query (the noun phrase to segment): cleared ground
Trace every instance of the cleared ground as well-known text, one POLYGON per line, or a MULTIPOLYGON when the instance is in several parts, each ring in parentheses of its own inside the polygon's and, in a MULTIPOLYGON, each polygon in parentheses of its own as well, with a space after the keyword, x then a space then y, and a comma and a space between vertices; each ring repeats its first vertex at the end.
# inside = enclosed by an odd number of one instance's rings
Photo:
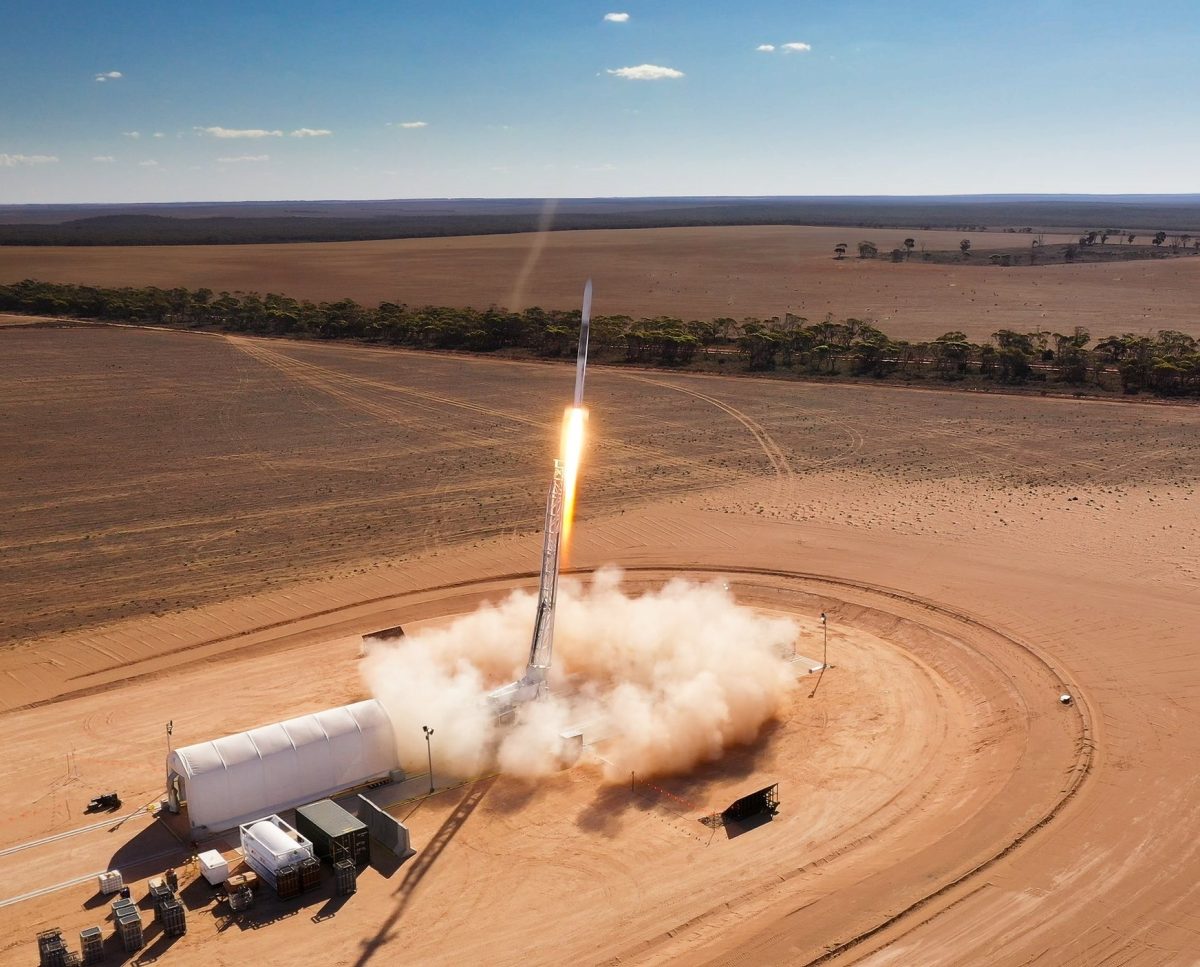
MULTIPOLYGON (((767 226, 600 231, 289 245, 98 248, 0 247, 0 282, 34 278, 45 281, 275 292, 316 300, 392 301, 413 304, 570 308, 578 304, 583 279, 593 277, 598 313, 709 319, 776 316, 788 311, 816 321, 825 317, 869 319, 894 338, 924 339, 959 329, 978 342, 1001 328, 1069 332, 1082 325, 1097 335, 1174 329, 1199 334, 1194 295, 1200 280, 1200 257, 1127 263, 1000 268, 987 264, 988 250, 1029 243, 1031 236, 998 233, 767 226), (920 265, 920 249, 956 250, 962 237, 970 238, 980 265, 920 265), (892 264, 885 255, 911 235, 917 243, 912 263, 892 264), (858 240, 874 240, 885 257, 866 261, 854 258, 858 240), (840 241, 850 245, 850 257, 837 262, 832 251, 840 241)), ((1046 243, 1075 240, 1067 236, 1045 236, 1046 243)))
MULTIPOLYGON (((1194 631, 1200 624, 1200 412, 1193 408, 595 371, 589 382, 593 440, 584 477, 575 567, 620 563, 642 584, 688 568, 726 576, 744 602, 802 620, 801 652, 816 649, 818 611, 831 613, 831 670, 819 684, 802 677, 788 713, 757 742, 693 776, 658 784, 677 798, 605 785, 586 767, 537 786, 486 780, 405 808, 419 854, 388 876, 372 870, 344 905, 320 897, 238 925, 200 888, 189 889, 189 936, 151 948, 163 963, 449 962, 810 963, 832 951, 838 963, 1192 963, 1198 958, 1195 735, 1200 701, 1194 631), (776 821, 730 838, 697 822, 735 794, 778 780, 784 805, 776 821), (550 924, 528 950, 530 908, 550 924)), ((361 696, 355 635, 397 622, 436 619, 533 580, 545 470, 569 368, 132 330, 0 330, 0 452, 13 480, 1 497, 4 626, 12 643, 0 653, 0 724, 10 752, 0 766, 0 901, 118 862, 144 876, 178 856, 143 818, 7 853, 11 848, 87 825, 80 808, 100 788, 119 787, 132 807, 157 796, 169 718, 181 743, 361 696)), ((55 924, 73 933, 104 918, 89 883, 0 908, 0 960, 29 961, 34 930, 55 924)))

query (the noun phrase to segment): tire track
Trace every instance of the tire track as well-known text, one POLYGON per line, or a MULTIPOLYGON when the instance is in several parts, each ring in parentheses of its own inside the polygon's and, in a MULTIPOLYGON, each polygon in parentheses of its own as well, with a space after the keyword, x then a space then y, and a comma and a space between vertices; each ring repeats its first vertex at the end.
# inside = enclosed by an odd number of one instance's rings
POLYGON ((794 472, 784 451, 764 427, 758 422, 741 410, 727 403, 687 387, 642 376, 626 373, 618 373, 621 377, 676 391, 697 398, 714 406, 739 422, 750 432, 762 451, 777 478, 782 481, 789 481, 794 477, 794 472))
MULTIPOLYGON (((244 337, 230 337, 243 350, 352 407, 358 408, 388 422, 400 422, 397 409, 365 399, 350 390, 365 388, 401 396, 413 401, 414 405, 442 418, 446 407, 471 412, 497 422, 523 425, 551 435, 557 430, 558 424, 460 399, 400 385, 343 373, 285 355, 244 337)), ((659 466, 669 466, 703 478, 715 485, 728 483, 740 476, 737 471, 725 469, 650 447, 594 436, 593 445, 600 449, 631 459, 641 459, 659 466)), ((459 430, 458 437, 480 444, 492 444, 495 437, 467 430, 459 430)), ((438 425, 444 427, 444 421, 439 418, 438 425)), ((711 400, 715 405, 724 406, 717 401, 711 400)))

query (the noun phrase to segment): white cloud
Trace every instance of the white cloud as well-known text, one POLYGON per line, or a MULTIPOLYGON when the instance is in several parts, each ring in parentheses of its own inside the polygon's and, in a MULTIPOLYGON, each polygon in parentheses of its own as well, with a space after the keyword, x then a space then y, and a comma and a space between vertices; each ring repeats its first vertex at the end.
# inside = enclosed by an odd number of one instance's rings
POLYGON ((612 12, 604 14, 604 21, 616 23, 625 23, 630 19, 630 15, 625 12, 612 12))
POLYGON ((812 49, 810 44, 802 42, 790 42, 782 45, 782 49, 786 52, 808 52, 812 49))
POLYGON ((208 127, 196 127, 195 129, 198 133, 221 139, 256 139, 268 137, 279 137, 283 136, 282 130, 249 129, 230 129, 218 126, 210 126, 208 127))
POLYGON ((680 78, 685 76, 683 72, 669 67, 647 64, 606 70, 608 74, 631 80, 655 80, 680 78))
POLYGON ((141 135, 139 131, 133 130, 135 131, 130 131, 122 132, 123 136, 128 137, 135 140, 140 139, 141 135))
POLYGON ((156 139, 161 139, 165 138, 165 134, 161 132, 156 132, 151 136, 156 139))
POLYGON ((145 167, 158 167, 159 163, 155 160, 151 159, 149 160, 145 160, 138 162, 138 166, 145 167))
POLYGON ((107 82, 109 80, 121 79, 123 75, 120 71, 109 71, 107 72, 97 73, 95 76, 95 81, 101 83, 107 82))
POLYGON ((220 157, 216 160, 220 163, 238 163, 249 162, 253 163, 266 162, 270 160, 270 156, 265 153, 260 155, 249 155, 220 157))
POLYGON ((92 159, 93 162, 104 163, 114 163, 116 160, 114 156, 109 155, 105 156, 94 156, 92 159))
POLYGON ((766 53, 774 52, 776 48, 773 44, 759 44, 755 49, 756 51, 761 52, 768 52, 766 53))
POLYGON ((420 120, 416 121, 399 122, 394 125, 389 122, 389 126, 397 126, 404 129, 418 129, 428 127, 428 122, 420 120))
POLYGON ((30 166, 56 163, 60 160, 57 156, 43 155, 5 154, 0 152, 0 167, 30 166))
POLYGON ((290 132, 290 137, 296 138, 319 137, 331 136, 333 132, 328 129, 299 128, 290 132))

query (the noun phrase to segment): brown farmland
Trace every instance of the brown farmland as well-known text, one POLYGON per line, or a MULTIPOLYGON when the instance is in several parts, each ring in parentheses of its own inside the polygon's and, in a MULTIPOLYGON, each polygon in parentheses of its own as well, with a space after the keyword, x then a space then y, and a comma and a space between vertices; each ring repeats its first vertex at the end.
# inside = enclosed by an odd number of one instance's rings
MULTIPOLYGON (((599 963, 964 964, 1194 963, 1200 954, 1193 824, 1200 799, 1193 747, 1200 711, 1195 629, 1200 626, 1200 409, 597 370, 590 381, 591 430, 573 564, 582 571, 615 562, 641 587, 683 571, 724 577, 747 605, 798 617, 804 654, 820 646, 819 611, 830 614, 830 669, 818 684, 803 676, 785 713, 753 743, 657 790, 605 785, 587 764, 535 786, 494 777, 403 806, 418 855, 395 870, 367 870, 344 904, 321 895, 237 919, 203 884, 187 882, 188 934, 174 943, 158 935, 147 952, 165 964, 599 963), (712 834, 698 819, 745 791, 779 781, 783 803, 776 820, 738 835, 712 834)), ((0 521, 4 647, 0 652, 0 810, 0 961, 34 962, 34 931, 60 925, 68 936, 106 916, 85 873, 120 865, 143 897, 145 879, 188 853, 145 815, 86 829, 81 806, 101 788, 120 788, 128 811, 160 795, 166 720, 181 744, 361 697, 357 636, 384 626, 441 620, 534 580, 544 471, 571 376, 567 367, 137 329, 0 327, 0 521)))
MULTIPOLYGON (((1068 332, 1081 325, 1096 335, 1176 329, 1200 334, 1195 295, 1200 283, 1200 258, 1098 264, 1000 268, 987 263, 986 251, 1029 245, 1028 234, 769 226, 581 231, 430 239, 277 245, 92 248, 0 247, 0 282, 34 278, 44 281, 275 292, 318 301, 351 298, 370 305, 386 300, 411 304, 568 308, 577 305, 582 279, 595 278, 598 313, 693 318, 772 316, 788 311, 816 321, 829 315, 870 320, 894 338, 926 339, 959 329, 978 342, 1001 328, 1068 332), (921 265, 920 250, 956 250, 962 237, 969 237, 981 265, 921 265), (910 236, 917 242, 909 264, 892 264, 885 255, 910 236), (859 240, 874 240, 882 255, 877 261, 854 258, 859 240), (850 257, 836 262, 832 250, 839 241, 850 245, 850 257)), ((1072 240, 1066 236, 1046 236, 1046 243, 1072 240)))

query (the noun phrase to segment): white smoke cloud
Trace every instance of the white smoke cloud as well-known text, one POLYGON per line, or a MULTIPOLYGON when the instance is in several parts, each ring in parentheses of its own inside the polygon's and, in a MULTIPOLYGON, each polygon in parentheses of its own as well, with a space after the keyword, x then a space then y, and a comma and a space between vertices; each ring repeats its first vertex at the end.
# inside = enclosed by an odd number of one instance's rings
POLYGON ((582 727, 586 743, 595 742, 609 777, 680 773, 717 757, 729 746, 751 742, 782 707, 794 680, 788 660, 799 629, 791 620, 764 616, 736 602, 722 584, 674 580, 657 590, 634 596, 622 589, 619 569, 599 571, 588 587, 565 579, 560 589, 550 698, 524 705, 513 723, 499 724, 486 704, 487 692, 521 676, 527 656, 535 599, 522 591, 433 629, 391 643, 373 643, 362 666, 365 680, 393 718, 402 762, 415 769, 426 761, 424 725, 432 726, 435 772, 467 777, 491 768, 528 778, 558 770, 562 731, 582 727))

